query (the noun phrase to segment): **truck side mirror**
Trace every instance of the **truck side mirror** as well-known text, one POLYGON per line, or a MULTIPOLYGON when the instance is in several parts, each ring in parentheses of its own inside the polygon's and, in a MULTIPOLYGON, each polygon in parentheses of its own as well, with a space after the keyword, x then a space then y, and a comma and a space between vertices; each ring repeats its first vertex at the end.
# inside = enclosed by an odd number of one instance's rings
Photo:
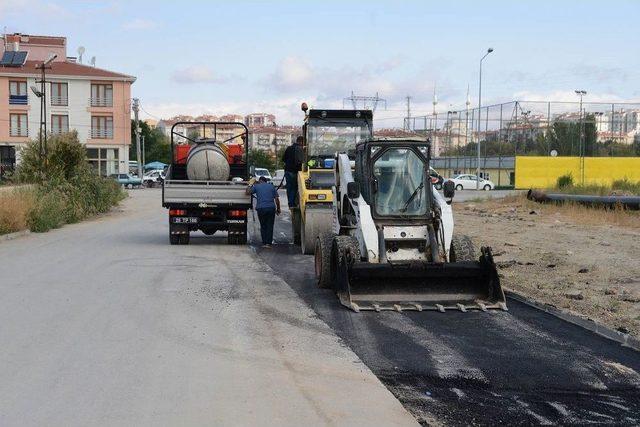
POLYGON ((360 191, 359 184, 356 182, 351 182, 347 183, 347 194, 350 199, 355 199, 359 197, 360 197, 360 191))
POLYGON ((455 193, 455 183, 450 180, 446 180, 443 185, 443 189, 444 197, 447 198, 451 199, 454 197, 455 193))

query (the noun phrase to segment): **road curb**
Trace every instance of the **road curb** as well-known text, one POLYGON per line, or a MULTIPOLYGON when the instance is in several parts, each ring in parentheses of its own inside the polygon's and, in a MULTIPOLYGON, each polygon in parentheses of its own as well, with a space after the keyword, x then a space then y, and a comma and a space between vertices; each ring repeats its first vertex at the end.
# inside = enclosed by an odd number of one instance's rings
POLYGON ((1 235, 0 236, 0 242, 4 241, 13 240, 30 234, 32 232, 29 230, 25 230, 17 232, 1 235))
POLYGON ((618 342, 623 346, 631 348, 640 352, 640 340, 627 333, 623 333, 606 326, 594 320, 587 317, 563 310, 554 306, 536 301, 526 296, 510 290, 505 290, 505 295, 510 298, 522 303, 550 314, 560 319, 581 327, 608 339, 618 342))

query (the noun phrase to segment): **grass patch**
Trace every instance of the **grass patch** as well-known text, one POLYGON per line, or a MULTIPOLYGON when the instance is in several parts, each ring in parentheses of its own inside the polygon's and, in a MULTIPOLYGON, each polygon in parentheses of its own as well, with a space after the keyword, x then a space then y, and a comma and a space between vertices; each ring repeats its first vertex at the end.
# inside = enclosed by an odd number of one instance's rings
POLYGON ((640 195, 640 181, 636 182, 631 181, 626 178, 613 181, 611 185, 589 184, 574 184, 571 175, 566 175, 558 178, 556 186, 552 191, 556 193, 589 195, 606 196, 615 194, 620 195, 640 195))
POLYGON ((570 202, 561 204, 545 203, 540 203, 528 200, 525 193, 522 193, 514 195, 510 195, 500 199, 491 199, 484 202, 482 205, 493 212, 502 212, 506 213, 514 208, 519 212, 527 213, 533 211, 537 212, 544 218, 552 218, 581 225, 610 225, 640 230, 640 211, 625 210, 621 207, 612 209, 603 207, 592 207, 570 202))
POLYGON ((16 190, 0 193, 0 234, 5 234, 12 233, 24 230, 28 228, 28 216, 34 205, 34 195, 32 190, 16 190))

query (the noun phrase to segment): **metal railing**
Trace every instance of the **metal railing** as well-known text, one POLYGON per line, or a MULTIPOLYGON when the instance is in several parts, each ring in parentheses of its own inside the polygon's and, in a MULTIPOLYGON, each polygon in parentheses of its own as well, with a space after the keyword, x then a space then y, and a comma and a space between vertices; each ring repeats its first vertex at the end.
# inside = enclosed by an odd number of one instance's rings
POLYGON ((28 99, 27 95, 10 95, 9 98, 9 104, 14 105, 28 105, 28 99))
POLYGON ((91 129, 91 138, 98 139, 112 139, 113 137, 113 130, 111 129, 91 129))
POLYGON ((52 127, 51 132, 53 134, 61 134, 70 132, 68 127, 64 128, 56 127, 52 127))
POLYGON ((54 106, 67 106, 68 104, 68 97, 66 96, 51 96, 51 105, 54 106))
POLYGON ((26 128, 19 128, 11 127, 10 130, 10 136, 13 137, 28 137, 28 129, 26 128))
POLYGON ((94 107, 112 107, 113 105, 113 98, 111 97, 91 97, 89 101, 91 106, 94 107))

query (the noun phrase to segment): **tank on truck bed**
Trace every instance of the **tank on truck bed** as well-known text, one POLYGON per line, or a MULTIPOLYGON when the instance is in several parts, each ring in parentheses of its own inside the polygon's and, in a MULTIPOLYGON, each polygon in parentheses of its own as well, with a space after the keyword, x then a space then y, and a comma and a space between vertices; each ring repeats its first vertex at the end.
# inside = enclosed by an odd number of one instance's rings
POLYGON ((227 240, 229 244, 245 244, 247 240, 247 210, 251 208, 251 196, 246 194, 249 176, 249 170, 247 162, 248 144, 248 129, 243 123, 233 122, 177 122, 171 128, 171 143, 172 159, 163 185, 162 198, 162 206, 169 209, 169 235, 171 244, 189 244, 190 232, 199 230, 210 236, 218 231, 227 231, 227 240))

